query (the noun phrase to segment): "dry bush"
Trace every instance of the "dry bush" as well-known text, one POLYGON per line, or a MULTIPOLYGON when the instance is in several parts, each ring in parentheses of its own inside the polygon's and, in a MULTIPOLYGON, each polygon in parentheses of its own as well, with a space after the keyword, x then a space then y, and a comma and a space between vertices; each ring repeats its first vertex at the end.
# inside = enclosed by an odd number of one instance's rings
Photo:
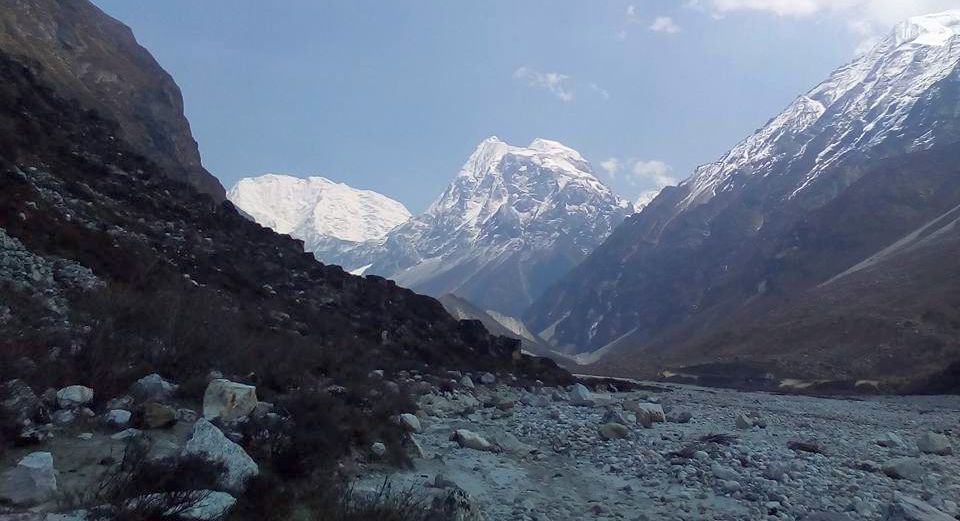
POLYGON ((197 456, 173 458, 151 459, 147 457, 149 449, 147 445, 136 441, 127 445, 122 461, 103 475, 97 489, 82 501, 93 507, 93 520, 132 521, 174 521, 179 519, 179 514, 195 506, 206 498, 204 494, 197 491, 215 489, 219 477, 225 470, 222 465, 197 456))

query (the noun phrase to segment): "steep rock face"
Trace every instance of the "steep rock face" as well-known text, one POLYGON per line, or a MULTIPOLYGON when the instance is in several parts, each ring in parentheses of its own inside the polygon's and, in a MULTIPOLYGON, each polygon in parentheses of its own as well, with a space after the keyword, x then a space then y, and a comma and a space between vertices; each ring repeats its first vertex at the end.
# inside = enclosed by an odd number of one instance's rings
POLYGON ((515 147, 493 137, 482 142, 444 193, 423 213, 392 231, 383 242, 363 245, 340 260, 350 269, 369 265, 366 271, 395 279, 399 284, 434 295, 456 294, 483 308, 517 316, 551 284, 579 262, 633 211, 632 205, 617 196, 594 176, 587 161, 577 152, 557 142, 537 139, 527 147, 515 147))
MULTIPOLYGON (((838 71, 718 161, 705 166, 678 187, 665 189, 647 208, 629 220, 568 277, 553 287, 526 315, 527 322, 556 346, 575 351, 591 351, 615 343, 617 347, 599 367, 648 376, 664 368, 735 361, 773 367, 763 352, 795 352, 792 362, 775 366, 780 375, 833 378, 912 377, 932 369, 929 358, 910 357, 911 341, 896 343, 898 368, 883 364, 876 358, 854 362, 846 354, 868 350, 874 340, 860 339, 845 326, 818 324, 821 340, 844 346, 825 363, 809 343, 792 343, 777 335, 779 347, 764 346, 760 339, 773 331, 772 321, 752 330, 759 338, 743 350, 732 349, 743 321, 774 313, 795 313, 795 304, 823 290, 818 287, 960 204, 953 182, 955 169, 949 159, 960 138, 960 75, 956 66, 960 57, 960 12, 951 12, 907 20, 872 51, 838 71)), ((911 317, 912 309, 888 301, 883 320, 895 322, 911 317)), ((944 366, 959 355, 951 342, 939 355, 944 366)), ((942 262, 939 273, 948 280, 955 267, 942 262)), ((950 320, 933 325, 941 338, 950 320)), ((855 298, 842 307, 849 313, 857 307, 855 298)), ((826 313, 826 309, 807 308, 810 313, 826 313)), ((903 298, 914 290, 902 286, 903 298)))
POLYGON ((197 146, 183 112, 182 96, 175 82, 157 63, 147 50, 138 44, 129 28, 104 13, 87 0, 0 0, 0 49, 17 58, 56 90, 60 96, 78 101, 84 106, 119 124, 119 136, 137 152, 153 160, 167 176, 185 182, 221 201, 224 197, 224 190, 219 181, 203 168, 197 146))
POLYGON ((230 201, 260 224, 303 241, 306 251, 313 252, 319 261, 330 262, 362 242, 381 240, 392 229, 410 219, 411 214, 401 203, 373 191, 360 190, 320 177, 299 178, 285 175, 269 174, 241 180, 226 195, 230 201))

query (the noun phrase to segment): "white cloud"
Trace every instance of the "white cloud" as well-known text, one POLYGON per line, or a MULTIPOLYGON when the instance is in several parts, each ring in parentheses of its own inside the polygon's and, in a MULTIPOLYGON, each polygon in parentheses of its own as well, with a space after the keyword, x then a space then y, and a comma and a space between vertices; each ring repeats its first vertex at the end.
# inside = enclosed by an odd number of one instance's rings
POLYGON ((672 176, 672 168, 665 162, 658 160, 638 160, 633 163, 631 171, 631 177, 632 181, 638 184, 651 184, 659 188, 676 185, 680 180, 672 176))
POLYGON ((615 157, 612 157, 605 160, 600 163, 601 170, 602 168, 610 178, 615 178, 617 174, 621 168, 621 164, 619 159, 615 157))
POLYGON ((641 23, 641 21, 638 8, 634 5, 629 5, 626 10, 626 21, 629 23, 641 23))
POLYGON ((605 100, 609 100, 611 96, 610 95, 609 91, 602 87, 596 83, 590 83, 589 85, 590 89, 598 95, 605 100))
POLYGON ((542 72, 525 66, 517 69, 513 74, 514 78, 532 87, 545 89, 558 99, 565 102, 573 101, 574 97, 573 89, 569 86, 571 78, 567 75, 555 72, 542 72))
POLYGON ((865 52, 873 46, 899 22, 913 16, 954 9, 958 7, 956 0, 687 0, 686 7, 708 12, 716 16, 739 11, 752 11, 770 13, 778 16, 803 18, 818 17, 833 17, 845 20, 850 31, 861 38, 857 53, 865 52))
POLYGON ((656 32, 661 32, 671 34, 679 33, 681 29, 673 20, 671 17, 661 16, 663 17, 657 17, 649 27, 650 30, 656 32))
POLYGON ((883 35, 889 32, 895 24, 911 16, 926 14, 958 8, 957 0, 688 0, 685 6, 707 12, 719 17, 729 13, 744 11, 764 12, 783 17, 833 17, 845 20, 850 31, 861 38, 861 42, 857 49, 858 53, 866 51, 883 35))

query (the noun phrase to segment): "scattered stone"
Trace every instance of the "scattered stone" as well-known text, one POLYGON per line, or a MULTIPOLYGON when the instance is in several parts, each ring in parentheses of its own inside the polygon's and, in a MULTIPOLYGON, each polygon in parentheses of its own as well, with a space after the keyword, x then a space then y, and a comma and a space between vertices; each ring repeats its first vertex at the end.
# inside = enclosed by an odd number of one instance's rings
POLYGON ((183 449, 183 454, 190 455, 201 455, 214 462, 223 464, 226 471, 221 478, 220 484, 228 491, 237 492, 242 491, 247 480, 259 474, 259 467, 241 447, 227 438, 216 426, 204 419, 199 419, 194 425, 191 437, 183 449))
POLYGON ((463 387, 472 390, 476 388, 475 384, 471 378, 467 374, 460 379, 459 384, 463 387))
POLYGON ((496 381, 496 377, 491 373, 488 372, 483 374, 480 378, 480 382, 485 385, 493 385, 496 381))
POLYGON ((203 415, 206 420, 220 419, 227 422, 239 419, 248 415, 253 411, 258 402, 255 387, 230 381, 225 379, 215 379, 209 383, 203 398, 203 415))
POLYGON ((169 427, 173 425, 177 422, 177 410, 167 405, 155 402, 147 402, 143 408, 143 423, 146 428, 151 429, 161 429, 169 427))
POLYGON ((451 435, 450 440, 458 443, 461 447, 481 451, 497 452, 498 448, 482 436, 466 429, 458 429, 451 435))
POLYGON ((59 410, 52 413, 51 418, 52 422, 56 425, 66 425, 73 422, 76 418, 76 414, 74 410, 64 409, 63 410, 59 410))
POLYGON ((32 506, 44 503, 54 498, 58 490, 57 477, 52 454, 48 452, 34 452, 22 458, 15 467, 0 474, 0 503, 7 503, 17 506, 32 506))
POLYGON ((154 373, 137 380, 131 387, 130 391, 137 402, 145 402, 150 401, 161 402, 170 400, 178 389, 178 386, 167 381, 158 374, 154 373))
POLYGON ((371 452, 378 457, 383 457, 387 452, 387 447, 381 442, 376 442, 371 445, 371 452))
POLYGON ((574 383, 569 395, 569 400, 571 404, 579 406, 586 406, 593 407, 596 403, 596 399, 592 392, 585 386, 579 383, 574 383))
POLYGON ((124 428, 129 424, 132 415, 129 411, 121 409, 114 409, 109 411, 105 414, 103 419, 104 423, 111 427, 124 428))
POLYGON ((406 431, 411 432, 418 433, 422 432, 422 426, 420 420, 416 415, 409 413, 403 413, 398 418, 399 423, 406 431))
POLYGON ((139 429, 129 428, 110 436, 112 440, 125 440, 137 437, 143 433, 139 429))
POLYGON ((625 425, 618 423, 614 423, 607 423, 601 426, 598 431, 601 439, 605 440, 622 439, 629 436, 629 430, 625 425))
POLYGON ((891 461, 884 465, 882 469, 885 475, 895 479, 906 479, 912 481, 921 481, 926 472, 923 466, 922 460, 914 458, 899 458, 891 461))
POLYGON ((106 404, 106 409, 111 410, 120 409, 129 411, 133 409, 134 401, 133 397, 129 396, 123 396, 121 397, 113 398, 109 400, 106 404))
POLYGON ((754 423, 753 419, 745 414, 739 414, 736 418, 736 428, 743 430, 748 430, 754 428, 754 423))
POLYGON ((896 494, 893 501, 889 506, 886 514, 885 521, 955 521, 955 518, 921 500, 900 494, 896 494))
POLYGON ((943 456, 949 455, 953 453, 953 449, 947 436, 932 432, 926 432, 918 438, 917 445, 920 451, 926 454, 931 454, 943 456))
POLYGON ((901 437, 896 434, 891 432, 887 432, 876 440, 876 444, 882 447, 889 448, 901 448, 906 446, 906 444, 901 437))
POLYGON ((79 385, 73 385, 61 389, 56 392, 56 397, 57 403, 61 409, 66 409, 77 408, 88 404, 92 402, 94 398, 94 392, 91 388, 79 385))

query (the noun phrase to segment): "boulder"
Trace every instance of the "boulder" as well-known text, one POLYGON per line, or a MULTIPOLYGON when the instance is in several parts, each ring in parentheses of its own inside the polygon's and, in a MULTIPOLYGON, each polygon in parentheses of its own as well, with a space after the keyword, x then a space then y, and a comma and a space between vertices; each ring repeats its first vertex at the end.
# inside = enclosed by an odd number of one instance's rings
POLYGON ((454 486, 442 489, 433 499, 430 506, 431 511, 435 513, 438 519, 442 519, 452 521, 485 521, 480 504, 466 492, 458 487, 454 486))
POLYGON ((387 447, 381 442, 376 442, 371 445, 371 451, 375 456, 379 457, 383 457, 387 452, 387 447))
POLYGON ((0 386, 0 396, 5 397, 0 404, 0 409, 6 412, 19 423, 25 422, 34 418, 42 405, 41 401, 26 383, 19 379, 15 379, 7 382, 0 386))
POLYGON ((636 423, 636 416, 632 413, 628 413, 624 411, 616 409, 611 409, 606 411, 600 423, 616 423, 624 425, 628 425, 636 423))
POLYGON ((48 452, 34 452, 22 458, 14 468, 8 470, 0 475, 0 503, 7 503, 17 506, 32 506, 44 503, 54 498, 58 491, 57 477, 52 454, 48 452))
POLYGON ((887 462, 882 468, 883 472, 888 476, 895 479, 906 479, 912 481, 921 481, 926 472, 920 459, 912 458, 900 458, 887 462))
POLYGON ((92 402, 94 398, 94 392, 91 388, 79 385, 73 385, 61 389, 56 392, 56 398, 58 406, 63 409, 77 408, 88 404, 92 402))
POLYGON ((143 408, 143 426, 149 429, 160 429, 169 427, 173 425, 177 422, 177 410, 167 405, 155 402, 147 402, 143 408))
POLYGON ((238 445, 227 438, 216 426, 204 419, 199 419, 194 425, 191 437, 181 452, 185 455, 197 455, 202 456, 213 462, 223 464, 226 473, 220 478, 220 485, 228 491, 235 492, 242 491, 248 479, 259 475, 259 467, 249 455, 238 445))
POLYGON ((579 383, 575 383, 572 388, 569 394, 569 400, 571 404, 579 406, 588 406, 592 407, 596 404, 596 400, 592 392, 585 386, 579 383))
POLYGON ((636 413, 639 422, 642 417, 647 417, 653 423, 661 423, 666 422, 666 415, 663 409, 662 405, 650 403, 634 401, 628 401, 624 403, 624 409, 636 413))
POLYGON ((257 405, 258 401, 255 387, 230 381, 225 379, 215 379, 208 384, 203 399, 203 415, 205 419, 210 420, 219 418, 223 421, 232 421, 249 415, 257 405))
POLYGON ((693 415, 688 411, 676 411, 670 413, 667 417, 667 421, 673 423, 684 424, 689 423, 692 419, 693 415))
POLYGON ((944 435, 932 432, 928 432, 921 435, 917 442, 918 449, 925 454, 931 454, 945 456, 952 454, 953 450, 949 438, 944 435))
POLYGON ((166 401, 171 399, 178 388, 178 386, 165 380, 158 374, 154 373, 137 380, 131 387, 130 392, 137 402, 155 401, 160 402, 166 401))
POLYGON ((103 418, 104 423, 112 427, 120 427, 125 428, 129 423, 131 418, 131 414, 129 411, 121 409, 115 409, 107 412, 103 418))
POLYGON ((888 506, 886 514, 885 521, 955 521, 955 518, 921 500, 897 493, 894 498, 893 502, 888 506))
POLYGON ((602 424, 598 430, 601 439, 605 440, 622 439, 629 436, 629 429, 623 424, 610 422, 610 423, 602 424))
POLYGON ((460 385, 465 388, 472 390, 476 388, 475 384, 472 379, 468 376, 463 376, 460 380, 460 385))
POLYGON ((754 427, 755 423, 753 418, 745 414, 739 414, 736 418, 735 422, 737 429, 748 430, 754 427))
POLYGON ((876 440, 876 444, 882 447, 889 448, 901 448, 907 446, 903 440, 900 436, 896 434, 891 432, 887 432, 881 436, 876 440))
POLYGON ((418 417, 416 415, 409 413, 404 413, 398 416, 398 422, 406 431, 418 433, 422 432, 422 427, 418 417))
POLYGON ((450 440, 458 443, 461 447, 481 451, 498 452, 498 447, 490 442, 481 435, 465 429, 458 429, 452 433, 450 440))
POLYGON ((480 378, 480 382, 485 385, 492 385, 496 382, 496 378, 493 374, 488 372, 483 374, 480 378))
POLYGON ((56 411, 51 414, 51 420, 53 424, 58 425, 66 425, 73 422, 76 418, 76 413, 74 410, 66 409, 56 411))

